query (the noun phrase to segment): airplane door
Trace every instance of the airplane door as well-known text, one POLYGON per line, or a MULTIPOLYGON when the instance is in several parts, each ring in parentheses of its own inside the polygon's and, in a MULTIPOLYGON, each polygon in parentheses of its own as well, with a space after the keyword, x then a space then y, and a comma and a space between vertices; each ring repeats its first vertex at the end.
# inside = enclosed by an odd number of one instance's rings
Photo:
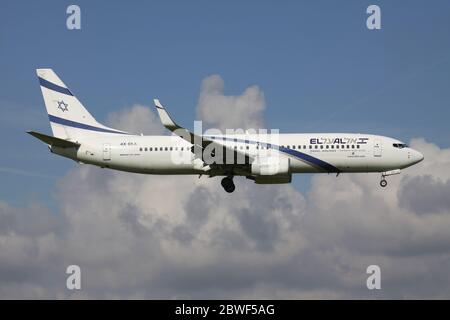
POLYGON ((381 140, 377 140, 379 139, 375 140, 374 139, 373 152, 374 157, 381 157, 382 155, 382 145, 381 140))
POLYGON ((110 144, 103 144, 103 159, 104 161, 108 161, 111 160, 111 148, 110 144))

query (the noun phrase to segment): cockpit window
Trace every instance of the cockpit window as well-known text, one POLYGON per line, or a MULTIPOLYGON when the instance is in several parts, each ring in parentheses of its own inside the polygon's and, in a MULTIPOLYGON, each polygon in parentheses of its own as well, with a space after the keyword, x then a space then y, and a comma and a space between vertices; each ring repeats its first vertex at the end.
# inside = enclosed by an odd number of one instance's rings
POLYGON ((408 145, 401 143, 395 143, 394 142, 393 147, 401 149, 403 148, 407 148, 408 146, 408 145))

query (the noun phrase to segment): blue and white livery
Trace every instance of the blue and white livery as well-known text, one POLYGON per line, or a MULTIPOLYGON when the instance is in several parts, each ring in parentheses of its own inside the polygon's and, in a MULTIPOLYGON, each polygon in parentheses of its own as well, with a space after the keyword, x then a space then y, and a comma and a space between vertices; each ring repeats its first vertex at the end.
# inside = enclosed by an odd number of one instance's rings
POLYGON ((52 153, 84 163, 117 170, 147 174, 177 175, 184 174, 215 176, 223 176, 222 185, 226 192, 232 192, 236 189, 232 179, 236 176, 243 176, 259 184, 290 183, 294 173, 323 173, 374 172, 381 173, 380 186, 387 186, 386 176, 398 174, 404 169, 423 160, 423 155, 402 142, 395 139, 379 135, 344 133, 279 134, 254 132, 245 132, 229 134, 206 134, 191 132, 175 123, 158 99, 153 100, 162 124, 174 134, 170 136, 148 136, 133 134, 105 126, 98 122, 86 109, 72 92, 51 69, 38 69, 37 73, 53 135, 48 135, 32 131, 27 132, 47 144, 52 153))

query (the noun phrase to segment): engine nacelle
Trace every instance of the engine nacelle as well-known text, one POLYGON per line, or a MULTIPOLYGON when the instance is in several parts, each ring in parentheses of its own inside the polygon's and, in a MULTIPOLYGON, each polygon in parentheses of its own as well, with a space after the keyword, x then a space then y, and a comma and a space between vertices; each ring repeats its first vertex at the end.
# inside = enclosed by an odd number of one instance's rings
POLYGON ((281 157, 262 157, 255 159, 251 165, 251 174, 258 176, 264 176, 285 175, 289 175, 289 167, 290 163, 289 158, 281 157))

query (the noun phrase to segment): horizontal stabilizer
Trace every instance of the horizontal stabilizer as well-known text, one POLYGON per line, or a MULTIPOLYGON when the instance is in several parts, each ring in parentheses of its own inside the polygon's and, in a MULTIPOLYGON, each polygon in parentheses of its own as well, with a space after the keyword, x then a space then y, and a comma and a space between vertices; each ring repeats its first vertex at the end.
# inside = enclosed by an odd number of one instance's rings
POLYGON ((63 148, 69 148, 78 147, 81 145, 78 143, 66 140, 51 136, 36 132, 32 131, 28 131, 26 132, 38 139, 51 146, 55 146, 63 148))

